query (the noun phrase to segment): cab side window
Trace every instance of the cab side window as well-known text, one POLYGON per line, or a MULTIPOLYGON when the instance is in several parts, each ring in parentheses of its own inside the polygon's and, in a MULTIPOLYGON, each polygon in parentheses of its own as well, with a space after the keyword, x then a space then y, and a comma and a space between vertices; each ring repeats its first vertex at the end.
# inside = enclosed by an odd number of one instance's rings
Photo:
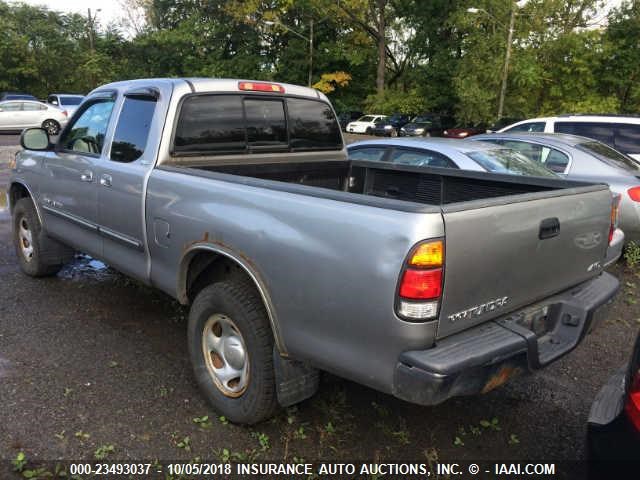
POLYGON ((109 98, 107 99, 100 99, 89 103, 71 126, 65 132, 59 143, 61 150, 75 152, 92 155, 100 155, 103 149, 106 132, 111 114, 114 104, 114 99, 109 98))
POLYGON ((110 159, 114 161, 127 163, 135 161, 143 155, 147 144, 155 108, 157 103, 156 98, 143 96, 130 96, 125 98, 121 112, 118 121, 111 148, 110 159))

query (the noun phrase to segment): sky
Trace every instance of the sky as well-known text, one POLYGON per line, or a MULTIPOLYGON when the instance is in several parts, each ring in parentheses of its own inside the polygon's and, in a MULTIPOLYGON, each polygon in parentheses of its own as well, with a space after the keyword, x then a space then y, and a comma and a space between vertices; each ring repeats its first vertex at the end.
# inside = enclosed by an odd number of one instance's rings
POLYGON ((92 17, 97 12, 97 22, 101 25, 104 26, 113 21, 117 20, 123 15, 120 3, 116 0, 21 0, 19 1, 12 1, 12 3, 26 3, 30 5, 43 5, 47 7, 51 10, 66 12, 79 13, 87 17, 87 8, 91 8, 92 17), (96 12, 99 8, 102 11, 96 12))

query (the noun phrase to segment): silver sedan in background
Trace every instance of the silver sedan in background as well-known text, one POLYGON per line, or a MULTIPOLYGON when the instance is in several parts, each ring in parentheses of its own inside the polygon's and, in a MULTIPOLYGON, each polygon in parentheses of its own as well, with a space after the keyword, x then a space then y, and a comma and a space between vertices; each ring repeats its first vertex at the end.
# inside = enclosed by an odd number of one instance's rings
POLYGON ((57 107, 52 105, 48 105, 38 101, 22 100, 9 100, 0 102, 0 131, 17 131, 33 127, 40 127, 45 129, 51 135, 57 135, 68 121, 68 116, 66 112, 57 107))
MULTIPOLYGON (((478 141, 480 137, 496 139, 497 137, 485 135, 477 135, 469 139, 423 138, 397 138, 378 140, 367 140, 353 143, 347 146, 350 160, 378 161, 417 166, 447 168, 454 168, 495 173, 559 178, 558 174, 548 168, 550 164, 543 164, 532 159, 507 145, 478 141)), ((618 213, 612 210, 612 224, 605 266, 613 264, 621 255, 625 239, 624 227, 617 228, 618 219, 614 216, 618 213)), ((605 183, 604 180, 591 177, 589 181, 605 183)), ((578 136, 583 141, 595 142, 578 136)), ((612 201, 617 203, 619 195, 612 201)), ((636 179, 637 184, 640 185, 640 181, 636 179)))
POLYGON ((620 195, 619 216, 619 225, 625 234, 626 240, 640 241, 640 163, 605 144, 589 138, 566 134, 542 133, 507 133, 479 134, 468 141, 478 141, 516 150, 531 160, 565 178, 572 180, 607 183, 612 191, 620 195))

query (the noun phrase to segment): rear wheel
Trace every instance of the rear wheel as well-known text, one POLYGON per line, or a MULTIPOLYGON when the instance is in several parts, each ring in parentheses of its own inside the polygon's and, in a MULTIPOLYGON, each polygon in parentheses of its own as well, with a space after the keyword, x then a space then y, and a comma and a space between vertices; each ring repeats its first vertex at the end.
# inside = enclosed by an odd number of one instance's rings
POLYGON ((189 351, 197 382, 215 410, 235 423, 253 424, 272 416, 277 407, 273 358, 273 337, 265 308, 253 284, 247 279, 234 279, 210 285, 201 290, 193 303, 189 316, 188 337, 189 351))
POLYGON ((58 272, 64 264, 72 258, 74 251, 47 236, 43 231, 34 204, 30 198, 22 198, 16 204, 13 211, 13 236, 15 249, 21 269, 28 275, 36 277, 52 275, 58 272))
POLYGON ((56 121, 52 119, 46 119, 42 124, 42 128, 46 130, 47 131, 49 135, 56 135, 59 133, 60 129, 60 124, 56 121))

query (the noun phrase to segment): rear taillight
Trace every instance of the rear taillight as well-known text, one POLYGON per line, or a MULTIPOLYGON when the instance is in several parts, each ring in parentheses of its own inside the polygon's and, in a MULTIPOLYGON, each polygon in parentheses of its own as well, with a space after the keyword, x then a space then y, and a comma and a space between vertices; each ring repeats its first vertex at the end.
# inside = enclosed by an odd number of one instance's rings
POLYGON ((636 430, 640 432, 640 370, 637 370, 631 379, 631 382, 627 400, 625 406, 625 412, 636 430))
POLYGON ((634 201, 636 202, 640 202, 640 186, 636 186, 629 189, 628 189, 627 193, 630 198, 634 201))
POLYGON ((609 243, 611 243, 615 231, 618 225, 618 220, 619 206, 621 198, 621 194, 614 194, 612 200, 612 204, 610 218, 609 243))
POLYGON ((412 250, 404 266, 400 278, 398 290, 397 313, 402 318, 413 321, 421 321, 436 318, 442 293, 444 255, 444 245, 442 240, 422 242, 412 250))

